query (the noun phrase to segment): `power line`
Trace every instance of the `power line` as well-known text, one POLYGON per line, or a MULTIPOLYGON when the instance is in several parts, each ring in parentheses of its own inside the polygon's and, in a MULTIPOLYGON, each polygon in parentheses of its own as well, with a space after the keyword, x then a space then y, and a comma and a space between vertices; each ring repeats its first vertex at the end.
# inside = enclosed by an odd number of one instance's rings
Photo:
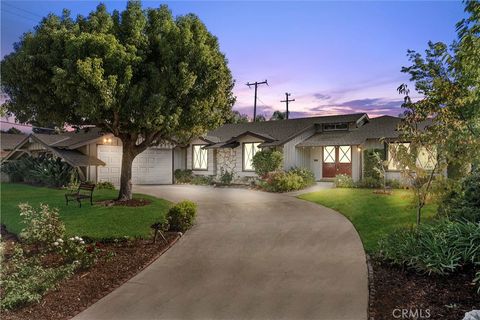
POLYGON ((268 85, 268 84, 267 80, 260 82, 256 82, 252 83, 248 82, 246 85, 250 88, 252 86, 254 86, 255 90, 254 97, 254 109, 253 120, 255 123, 256 119, 256 115, 257 97, 257 87, 260 85, 264 84, 268 85))
POLYGON ((15 6, 7 2, 5 2, 1 5, 7 5, 7 7, 11 7, 13 9, 19 10, 34 16, 39 18, 43 18, 42 16, 38 14, 28 10, 18 7, 15 6))
POLYGON ((16 17, 22 18, 27 20, 32 21, 37 23, 39 21, 37 21, 30 17, 28 17, 13 11, 9 11, 9 9, 10 8, 0 8, 2 9, 0 10, 6 13, 10 14, 16 17))
POLYGON ((279 102, 285 102, 286 104, 286 119, 289 119, 289 102, 292 102, 296 100, 294 99, 289 99, 289 96, 291 96, 291 93, 285 93, 286 98, 284 99, 286 100, 282 100, 279 102))

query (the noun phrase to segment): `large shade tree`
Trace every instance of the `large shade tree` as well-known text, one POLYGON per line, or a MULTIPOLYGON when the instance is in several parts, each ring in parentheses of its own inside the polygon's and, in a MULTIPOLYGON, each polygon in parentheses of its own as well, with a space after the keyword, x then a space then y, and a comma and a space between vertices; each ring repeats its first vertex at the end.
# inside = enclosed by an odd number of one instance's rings
POLYGON ((417 101, 413 101, 410 97, 410 91, 404 83, 399 88, 399 92, 405 95, 403 130, 410 140, 420 145, 435 145, 438 154, 443 156, 449 164, 458 167, 462 167, 466 164, 478 165, 480 158, 480 1, 465 1, 465 7, 466 17, 457 24, 458 39, 450 45, 440 42, 434 43, 430 41, 424 55, 411 50, 407 52, 412 65, 402 68, 402 71, 410 76, 410 80, 414 82, 416 91, 423 97, 417 101), (422 124, 429 123, 425 131, 422 124))
POLYGON ((132 163, 135 157, 149 147, 162 143, 187 142, 192 138, 220 125, 230 116, 234 98, 232 91, 234 83, 224 55, 220 51, 217 38, 211 34, 197 16, 190 14, 174 18, 166 6, 143 10, 140 2, 130 1, 123 12, 109 13, 104 5, 100 5, 86 17, 79 16, 73 20, 67 10, 60 16, 51 14, 44 18, 32 32, 26 33, 14 47, 14 51, 1 62, 2 87, 12 100, 6 105, 7 111, 14 114, 20 121, 36 123, 54 123, 61 127, 67 124, 94 124, 113 134, 122 140, 123 152, 119 200, 126 200, 132 197, 131 183, 132 163))

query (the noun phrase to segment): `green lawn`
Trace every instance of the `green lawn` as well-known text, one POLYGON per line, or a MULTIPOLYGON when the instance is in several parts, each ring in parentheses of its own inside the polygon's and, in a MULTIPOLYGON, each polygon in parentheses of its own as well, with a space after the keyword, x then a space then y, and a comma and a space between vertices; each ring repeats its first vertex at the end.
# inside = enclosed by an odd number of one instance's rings
MULTIPOLYGON (((348 218, 353 224, 360 235, 365 249, 369 253, 374 252, 377 248, 379 239, 383 236, 392 232, 398 227, 403 226, 407 226, 415 224, 415 209, 412 204, 413 194, 410 190, 393 190, 393 195, 384 195, 374 194, 372 189, 360 189, 336 188, 334 189, 328 189, 316 192, 300 195, 299 198, 323 205, 338 211, 348 218)), ((423 214, 423 219, 428 219, 432 217, 437 207, 433 204, 429 204, 422 210, 423 214)))
MULTIPOLYGON (((126 236, 135 237, 145 237, 149 235, 151 223, 165 215, 171 203, 165 200, 145 195, 135 194, 134 196, 152 200, 152 204, 141 207, 126 207, 120 206, 110 207, 95 205, 91 206, 87 200, 82 202, 82 208, 79 208, 77 203, 71 202, 66 207, 64 196, 66 191, 62 190, 18 184, 1 183, 1 222, 6 225, 8 230, 18 234, 22 227, 18 206, 19 203, 28 203, 33 206, 43 203, 59 209, 61 218, 65 222, 67 234, 72 235, 85 236, 96 239, 109 238, 117 238, 126 236)), ((112 190, 94 190, 94 201, 113 199, 117 196, 118 191, 112 190)))

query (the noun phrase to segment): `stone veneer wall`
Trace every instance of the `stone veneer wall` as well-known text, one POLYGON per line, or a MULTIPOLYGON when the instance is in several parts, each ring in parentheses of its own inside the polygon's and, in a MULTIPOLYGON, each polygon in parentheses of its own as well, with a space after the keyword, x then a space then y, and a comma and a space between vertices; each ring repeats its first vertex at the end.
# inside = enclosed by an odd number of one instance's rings
POLYGON ((222 171, 234 172, 235 174, 234 180, 238 177, 238 170, 236 167, 237 148, 219 148, 217 151, 217 157, 216 155, 217 163, 217 174, 218 178, 221 175, 222 171))

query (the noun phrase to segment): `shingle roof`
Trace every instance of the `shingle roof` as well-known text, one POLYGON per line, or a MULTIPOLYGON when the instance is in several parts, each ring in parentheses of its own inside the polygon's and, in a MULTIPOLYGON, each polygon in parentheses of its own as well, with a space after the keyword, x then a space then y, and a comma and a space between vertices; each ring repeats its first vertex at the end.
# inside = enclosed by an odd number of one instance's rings
POLYGON ((94 157, 83 154, 76 150, 68 150, 56 148, 52 148, 52 151, 65 160, 66 162, 75 167, 78 166, 92 166, 105 165, 105 163, 99 159, 94 157))
POLYGON ((27 135, 23 134, 14 134, 0 133, 0 149, 3 150, 11 150, 15 148, 18 144, 26 138, 27 138, 27 135))
POLYGON ((79 132, 67 132, 59 134, 34 134, 34 136, 47 145, 53 147, 63 148, 70 149, 75 149, 79 147, 97 139, 103 136, 102 131, 98 128, 90 128, 87 130, 82 130, 79 132))
POLYGON ((354 122, 365 116, 365 113, 357 113, 359 114, 353 114, 315 117, 259 122, 252 122, 236 124, 227 124, 208 133, 209 137, 215 137, 220 141, 226 141, 238 136, 248 131, 263 135, 266 135, 277 141, 277 145, 281 143, 309 128, 316 124, 329 123, 354 122))
MULTIPOLYGON (((367 123, 355 130, 338 132, 326 132, 318 133, 298 144, 299 147, 317 146, 328 145, 343 145, 347 144, 354 145, 362 144, 366 139, 378 139, 382 138, 389 139, 394 139, 400 136, 401 132, 397 130, 398 126, 401 122, 401 118, 389 116, 382 116, 380 117, 370 119, 367 123)), ((423 126, 427 125, 429 123, 425 122, 423 126)))

